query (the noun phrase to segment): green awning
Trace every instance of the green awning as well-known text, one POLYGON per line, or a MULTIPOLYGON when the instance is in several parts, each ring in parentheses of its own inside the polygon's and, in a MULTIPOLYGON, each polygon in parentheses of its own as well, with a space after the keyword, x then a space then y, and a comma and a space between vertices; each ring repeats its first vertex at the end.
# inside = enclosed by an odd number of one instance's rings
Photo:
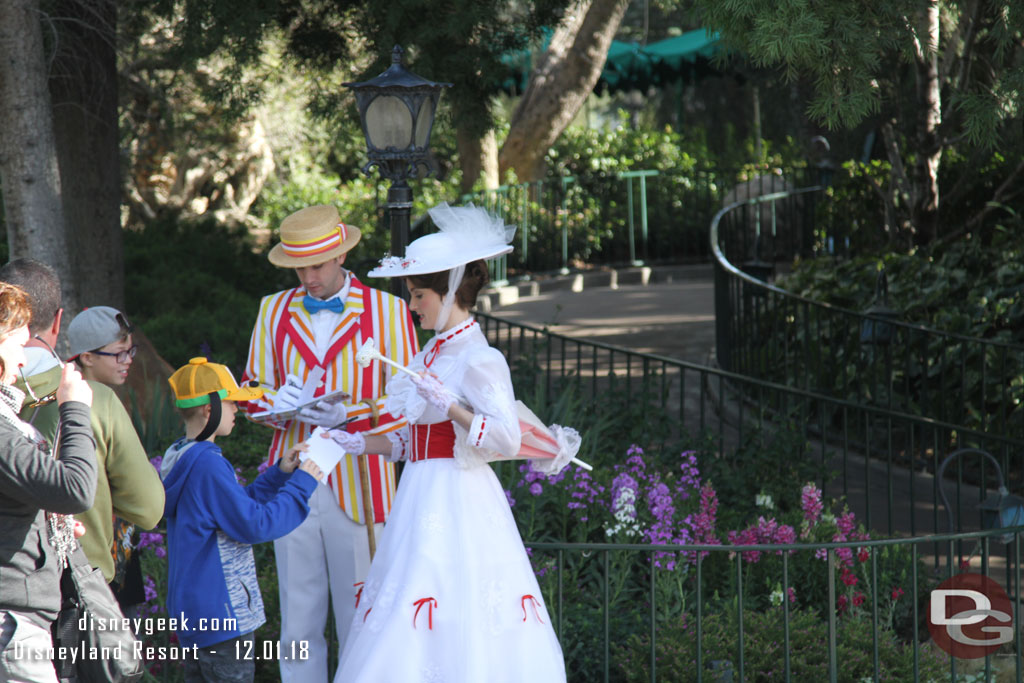
MULTIPOLYGON (((657 87, 670 82, 695 80, 709 71, 709 61, 720 49, 718 34, 709 32, 702 28, 644 46, 633 43, 612 40, 596 90, 645 90, 652 86, 657 87)), ((524 92, 533 65, 533 51, 521 50, 501 58, 510 69, 501 87, 508 92, 524 92)), ((546 50, 550 37, 550 33, 538 49, 540 53, 546 50)))
POLYGON ((709 33, 706 29, 697 29, 676 37, 670 38, 646 45, 614 43, 608 54, 605 66, 598 85, 600 89, 615 90, 646 89, 653 86, 657 87, 669 82, 693 81, 706 73, 711 59, 720 49, 718 33, 709 33))

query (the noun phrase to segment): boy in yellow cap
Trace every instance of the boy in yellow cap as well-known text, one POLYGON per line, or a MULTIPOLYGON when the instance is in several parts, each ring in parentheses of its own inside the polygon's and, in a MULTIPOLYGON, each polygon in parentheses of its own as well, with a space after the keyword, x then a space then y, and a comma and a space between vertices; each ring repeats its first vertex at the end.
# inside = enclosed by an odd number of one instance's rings
POLYGON ((168 379, 185 422, 185 436, 166 450, 160 469, 166 493, 165 516, 167 520, 169 567, 167 604, 169 617, 177 620, 177 633, 182 646, 196 650, 196 658, 186 659, 185 680, 252 681, 254 677, 253 631, 266 621, 251 545, 273 540, 294 530, 309 514, 308 502, 323 474, 311 459, 299 464, 300 446, 290 449, 275 467, 270 467, 247 487, 240 486, 232 467, 213 440, 231 434, 238 402, 259 399, 263 390, 252 386, 239 387, 227 366, 208 362, 206 358, 194 358, 168 379))

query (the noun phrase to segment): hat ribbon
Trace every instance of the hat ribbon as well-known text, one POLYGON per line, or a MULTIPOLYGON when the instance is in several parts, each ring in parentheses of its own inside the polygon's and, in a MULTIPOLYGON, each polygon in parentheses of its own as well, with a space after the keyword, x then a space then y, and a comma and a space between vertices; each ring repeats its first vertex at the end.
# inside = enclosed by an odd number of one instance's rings
POLYGON ((298 258, 313 256, 324 253, 341 246, 348 237, 347 227, 343 223, 339 223, 335 228, 325 235, 306 241, 290 241, 282 239, 282 249, 287 256, 298 258))

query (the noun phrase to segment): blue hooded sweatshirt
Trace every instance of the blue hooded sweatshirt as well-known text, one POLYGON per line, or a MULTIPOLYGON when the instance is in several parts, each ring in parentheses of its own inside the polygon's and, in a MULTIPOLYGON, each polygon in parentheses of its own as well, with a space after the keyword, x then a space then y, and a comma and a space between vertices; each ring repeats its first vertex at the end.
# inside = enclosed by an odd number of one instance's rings
POLYGON ((214 443, 180 439, 166 451, 160 469, 166 493, 165 516, 167 520, 169 569, 167 602, 168 616, 179 620, 176 629, 182 646, 206 647, 253 631, 266 621, 251 545, 276 539, 294 530, 309 515, 308 501, 319 482, 306 472, 297 470, 289 476, 273 465, 246 487, 240 486, 233 468, 214 443))

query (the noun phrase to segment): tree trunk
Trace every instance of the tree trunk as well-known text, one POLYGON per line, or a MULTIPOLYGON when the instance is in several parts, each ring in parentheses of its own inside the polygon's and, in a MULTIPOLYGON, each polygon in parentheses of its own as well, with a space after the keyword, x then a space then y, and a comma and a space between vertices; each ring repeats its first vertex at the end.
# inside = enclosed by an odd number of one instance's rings
POLYGON ((116 40, 116 8, 114 0, 55 0, 51 11, 59 23, 60 38, 50 80, 54 126, 58 146, 63 202, 79 300, 82 305, 108 305, 122 309, 124 301, 123 257, 120 212, 119 140, 118 134, 116 40))
POLYGON ((917 245, 928 245, 937 238, 939 202, 938 174, 942 153, 942 144, 939 138, 939 126, 941 122, 941 110, 938 53, 939 29, 939 6, 936 0, 931 1, 920 23, 919 33, 927 40, 927 44, 918 43, 916 55, 918 104, 917 111, 917 154, 914 173, 914 195, 911 211, 917 245))
POLYGON ((462 193, 468 193, 472 191, 478 180, 482 179, 482 185, 485 190, 496 189, 500 184, 498 165, 498 152, 495 134, 493 129, 489 130, 481 137, 468 132, 462 128, 458 128, 456 138, 458 154, 463 174, 460 187, 462 193))
POLYGON ((581 0, 566 16, 553 35, 548 49, 531 75, 529 84, 512 116, 509 133, 499 155, 500 175, 513 168, 521 182, 536 180, 542 175, 544 154, 574 118, 597 82, 609 47, 628 5, 628 0, 581 0))
POLYGON ((61 182, 51 112, 50 96, 47 87, 47 72, 40 21, 40 8, 37 0, 3 0, 0 4, 0 121, 4 122, 0 132, 0 177, 7 235, 11 258, 31 257, 49 264, 62 276, 65 306, 77 308, 73 274, 66 238, 64 213, 61 202, 61 182))

